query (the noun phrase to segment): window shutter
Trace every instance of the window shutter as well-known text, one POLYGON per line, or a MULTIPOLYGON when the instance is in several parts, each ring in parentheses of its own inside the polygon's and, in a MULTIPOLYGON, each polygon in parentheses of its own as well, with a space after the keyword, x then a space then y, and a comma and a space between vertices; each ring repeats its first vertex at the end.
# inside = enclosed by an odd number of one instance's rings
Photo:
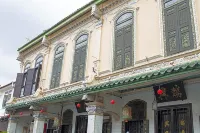
POLYGON ((184 0, 182 1, 167 8, 166 6, 165 9, 165 27, 166 41, 166 45, 167 55, 170 55, 185 51, 194 48, 193 35, 192 30, 191 15, 190 11, 189 0, 184 0))
POLYGON ((179 52, 179 41, 178 34, 177 17, 177 10, 176 6, 172 6, 172 7, 165 9, 165 22, 166 20, 165 26, 166 32, 165 30, 166 38, 166 45, 167 55, 171 55, 176 53, 179 52))
POLYGON ((121 30, 116 30, 115 37, 115 50, 114 55, 115 53, 114 62, 114 70, 118 70, 123 68, 124 64, 123 65, 124 53, 124 40, 123 33, 123 29, 119 29, 121 30))
POLYGON ((194 47, 193 36, 192 29, 191 16, 189 4, 189 0, 185 0, 177 4, 178 11, 178 15, 179 21, 178 20, 179 30, 179 36, 180 50, 181 52, 184 51, 191 49, 195 48, 194 47))
POLYGON ((73 72, 72 77, 72 82, 74 82, 78 81, 79 65, 80 61, 80 56, 81 50, 80 49, 76 49, 75 52, 73 66, 73 70, 72 74, 73 72))
POLYGON ((27 73, 27 76, 25 85, 24 96, 26 96, 31 95, 32 87, 34 79, 35 71, 37 69, 33 68, 35 69, 29 69, 27 73))
POLYGON ((55 80, 56 78, 55 83, 55 87, 59 87, 60 85, 60 79, 62 67, 63 56, 62 56, 58 58, 57 63, 56 77, 55 80))
POLYGON ((57 59, 54 60, 53 68, 52 72, 51 83, 50 87, 51 89, 55 87, 56 77, 57 63, 57 59))
POLYGON ((128 67, 132 65, 132 36, 133 38, 132 33, 132 25, 130 25, 124 28, 124 60, 123 58, 124 63, 124 67, 128 67))
POLYGON ((13 96, 14 97, 18 97, 16 98, 20 97, 21 88, 23 83, 24 73, 18 73, 17 76, 16 80, 15 85, 13 96))
POLYGON ((86 57, 86 47, 87 49, 86 45, 80 48, 82 49, 79 51, 81 51, 80 55, 79 59, 80 58, 79 70, 78 77, 78 81, 84 80, 85 75, 85 71, 86 57))
POLYGON ((36 86, 35 91, 38 89, 40 80, 41 71, 42 65, 40 64, 37 69, 37 73, 35 73, 36 75, 35 74, 36 78, 36 86))

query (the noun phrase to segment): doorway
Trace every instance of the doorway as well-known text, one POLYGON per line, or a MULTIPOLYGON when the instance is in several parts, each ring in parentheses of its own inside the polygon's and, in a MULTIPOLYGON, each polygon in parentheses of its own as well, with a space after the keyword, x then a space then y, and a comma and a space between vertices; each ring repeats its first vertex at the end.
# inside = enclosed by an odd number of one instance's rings
POLYGON ((62 124, 62 128, 61 133, 72 133, 72 127, 73 115, 73 111, 69 110, 66 110, 63 114, 62 124))
POLYGON ((131 110, 132 120, 131 118, 128 122, 127 120, 124 125, 125 125, 124 130, 125 128, 125 133, 143 133, 144 131, 144 122, 146 119, 146 105, 147 105, 145 101, 141 100, 134 100, 129 102, 125 105, 128 106, 132 109, 131 110))

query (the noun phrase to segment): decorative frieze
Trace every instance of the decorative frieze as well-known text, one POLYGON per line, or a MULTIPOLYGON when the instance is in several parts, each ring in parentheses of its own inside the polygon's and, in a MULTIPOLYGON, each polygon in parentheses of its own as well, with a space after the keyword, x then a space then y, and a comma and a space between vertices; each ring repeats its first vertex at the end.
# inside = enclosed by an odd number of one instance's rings
MULTIPOLYGON (((104 84, 108 83, 112 81, 118 81, 118 80, 126 78, 143 74, 147 73, 146 74, 154 72, 158 72, 158 74, 161 69, 173 68, 171 67, 175 68, 183 64, 188 64, 195 61, 199 61, 200 57, 200 53, 192 55, 169 61, 162 62, 160 61, 159 63, 142 67, 138 68, 130 68, 127 70, 123 70, 102 76, 95 78, 94 82, 89 83, 85 82, 80 82, 73 84, 67 84, 52 90, 44 91, 42 97, 35 97, 31 96, 15 99, 15 104, 25 103, 25 104, 29 105, 29 101, 30 102, 34 100, 38 100, 46 97, 58 95, 63 94, 63 95, 66 93, 71 95, 71 94, 84 91, 86 89, 89 87, 93 86, 97 86, 103 83, 104 84)), ((7 105, 11 105, 13 104, 12 102, 7 105)))

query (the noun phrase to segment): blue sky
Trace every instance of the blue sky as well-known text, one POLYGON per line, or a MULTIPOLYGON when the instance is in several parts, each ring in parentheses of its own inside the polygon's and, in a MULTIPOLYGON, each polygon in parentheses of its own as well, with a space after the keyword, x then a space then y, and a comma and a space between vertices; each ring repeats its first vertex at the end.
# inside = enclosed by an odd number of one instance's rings
POLYGON ((0 61, 1 59, 0 66, 0 85, 4 85, 16 79, 16 75, 20 70, 19 63, 16 59, 18 55, 17 50, 19 47, 28 42, 28 40, 33 38, 59 21, 68 15, 92 0, 0 0, 0 61))

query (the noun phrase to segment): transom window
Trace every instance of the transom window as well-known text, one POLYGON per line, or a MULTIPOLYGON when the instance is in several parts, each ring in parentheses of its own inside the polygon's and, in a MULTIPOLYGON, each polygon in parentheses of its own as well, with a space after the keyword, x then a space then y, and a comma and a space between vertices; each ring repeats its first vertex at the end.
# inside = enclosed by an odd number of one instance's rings
POLYGON ((50 88, 54 88, 59 87, 60 83, 60 79, 62 67, 63 58, 64 54, 64 46, 61 46, 57 48, 55 52, 54 59, 53 68, 52 72, 51 83, 50 88))
POLYGON ((79 81, 84 80, 85 75, 85 71, 86 59, 87 52, 86 49, 87 51, 88 35, 86 34, 82 34, 84 35, 79 36, 77 40, 76 41, 75 51, 74 60, 73 67, 72 78, 72 82, 76 82, 79 81))
POLYGON ((131 12, 127 12, 118 17, 118 18, 115 23, 115 37, 114 54, 114 70, 117 70, 125 68, 131 66, 133 61, 132 44, 133 46, 133 30, 132 32, 133 26, 133 13, 131 12))
POLYGON ((29 68, 30 70, 31 64, 29 63, 27 63, 24 69, 24 72, 27 72, 28 70, 29 68))

